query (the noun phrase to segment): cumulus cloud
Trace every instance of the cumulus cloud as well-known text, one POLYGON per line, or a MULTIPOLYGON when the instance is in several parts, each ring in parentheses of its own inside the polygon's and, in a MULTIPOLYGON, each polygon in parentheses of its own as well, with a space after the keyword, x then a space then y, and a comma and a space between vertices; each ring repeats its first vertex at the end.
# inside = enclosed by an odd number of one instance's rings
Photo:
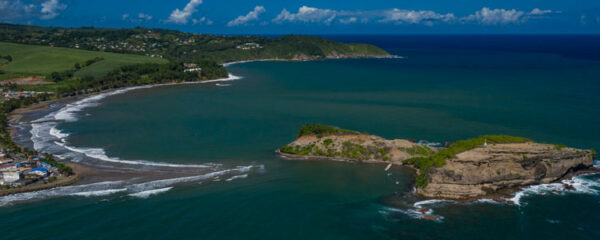
POLYGON ((67 5, 62 3, 58 0, 50 0, 44 1, 39 5, 31 3, 26 3, 20 0, 0 0, 0 20, 25 19, 38 18, 46 20, 48 19, 52 19, 58 16, 61 12, 67 8, 67 5))
POLYGON ((244 25, 251 21, 257 20, 259 17, 259 15, 266 12, 266 9, 262 6, 256 6, 253 11, 251 11, 247 14, 244 16, 240 16, 233 20, 227 23, 227 26, 233 26, 244 25))
POLYGON ((197 10, 197 7, 202 4, 202 0, 190 0, 186 5, 183 10, 177 9, 174 10, 169 17, 167 21, 167 22, 179 24, 187 24, 189 20, 192 16, 197 10))
POLYGON ((41 6, 42 6, 41 13, 42 15, 39 17, 42 19, 52 19, 59 15, 61 11, 66 9, 68 5, 60 3, 59 0, 49 0, 47 1, 42 3, 41 6))
POLYGON ((320 23, 329 24, 334 20, 337 15, 337 11, 332 10, 328 9, 322 9, 305 6, 299 8, 298 13, 291 13, 284 8, 281 13, 275 18, 272 21, 276 23, 293 22, 316 23, 320 23))
POLYGON ((283 9, 279 15, 271 21, 275 23, 314 23, 329 24, 335 19, 342 24, 366 23, 374 21, 380 23, 403 24, 422 24, 431 26, 437 23, 456 24, 475 23, 485 25, 493 25, 514 24, 523 23, 529 20, 543 18, 543 15, 558 13, 551 10, 544 10, 536 8, 528 12, 514 9, 497 9, 483 8, 470 15, 458 17, 453 13, 439 13, 434 11, 426 10, 391 9, 385 10, 355 11, 351 11, 324 9, 303 6, 299 8, 297 13, 291 13, 287 9, 283 9))
POLYGON ((147 14, 141 13, 139 13, 138 16, 139 19, 142 19, 148 21, 153 19, 153 16, 147 14))
POLYGON ((36 6, 32 4, 25 4, 18 0, 14 1, 15 0, 0 0, 0 20, 6 20, 17 19, 29 17, 38 11, 36 6))
POLYGON ((148 14, 143 13, 139 13, 136 15, 132 16, 129 14, 123 14, 122 16, 122 20, 127 21, 127 20, 136 23, 140 23, 145 21, 149 21, 153 19, 153 16, 148 14))
POLYGON ((382 22, 388 22, 400 24, 405 23, 414 24, 418 24, 422 23, 427 25, 431 25, 435 22, 441 21, 442 22, 453 22, 456 18, 453 13, 443 14, 437 13, 433 11, 426 10, 414 11, 416 10, 411 10, 391 9, 393 10, 384 11, 383 14, 384 18, 379 21, 382 22))
POLYGON ((339 21, 340 23, 345 24, 349 24, 357 22, 357 18, 355 17, 348 17, 350 18, 340 19, 339 21))
POLYGON ((535 8, 529 12, 520 11, 515 9, 490 9, 485 7, 480 10, 472 14, 465 17, 461 18, 461 22, 474 22, 486 25, 496 25, 513 24, 517 24, 525 22, 533 16, 539 16, 551 13, 553 12, 550 10, 540 10, 539 8, 535 8))
POLYGON ((209 19, 206 18, 206 17, 202 17, 198 19, 192 19, 192 22, 194 25, 199 24, 212 25, 213 23, 213 21, 209 19))
POLYGON ((538 8, 534 8, 530 13, 530 15, 541 15, 548 14, 554 12, 551 10, 542 10, 538 8))

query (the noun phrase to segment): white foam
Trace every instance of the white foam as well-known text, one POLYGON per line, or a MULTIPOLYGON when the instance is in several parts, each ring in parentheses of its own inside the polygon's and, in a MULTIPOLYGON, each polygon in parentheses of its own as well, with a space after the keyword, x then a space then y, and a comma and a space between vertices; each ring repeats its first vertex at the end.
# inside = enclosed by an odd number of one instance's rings
POLYGON ((70 134, 64 133, 60 130, 55 127, 57 126, 54 126, 50 128, 49 133, 51 135, 57 137, 57 138, 62 140, 66 139, 69 135, 70 134))
POLYGON ((86 108, 91 107, 97 106, 99 104, 98 101, 110 96, 121 94, 134 90, 138 89, 142 89, 154 87, 156 85, 143 85, 145 86, 140 86, 124 88, 109 92, 99 94, 91 96, 67 105, 59 110, 53 115, 55 120, 60 120, 70 122, 77 120, 76 113, 81 111, 86 108))
POLYGON ((578 176, 571 179, 564 180, 559 183, 555 183, 535 185, 527 187, 518 192, 511 198, 505 199, 519 206, 522 204, 522 198, 528 196, 532 195, 555 194, 563 194, 567 192, 571 193, 592 194, 596 195, 600 193, 600 182, 594 181, 595 180, 586 179, 585 176, 578 176), (566 187, 566 185, 570 187, 566 187))
POLYGON ((84 192, 96 191, 110 189, 114 189, 114 187, 120 186, 124 183, 121 181, 108 181, 104 182, 100 182, 91 184, 61 187, 38 191, 13 194, 2 197, 0 197, 0 206, 4 206, 14 202, 21 201, 36 199, 41 199, 53 197, 64 196, 84 192))
POLYGON ((21 193, 9 195, 0 198, 0 206, 4 206, 15 202, 65 196, 77 196, 88 197, 105 196, 126 191, 131 196, 143 198, 170 190, 174 184, 190 182, 198 182, 232 174, 247 174, 252 168, 256 167, 260 168, 261 166, 248 165, 250 166, 239 166, 234 168, 217 171, 199 175, 184 177, 156 180, 147 182, 131 184, 130 182, 122 181, 109 181, 90 184, 69 186, 31 192, 21 193))
POLYGON ((113 189, 101 190, 93 191, 79 192, 70 194, 70 195, 75 196, 91 197, 102 196, 110 195, 115 193, 127 191, 127 188, 122 188, 120 189, 113 189))
POLYGON ((419 208, 413 209, 415 208, 407 209, 403 209, 388 207, 384 207, 383 211, 379 212, 383 214, 388 214, 388 212, 395 212, 404 214, 415 219, 424 219, 424 217, 429 216, 437 217, 438 218, 434 221, 440 222, 445 218, 442 216, 432 214, 434 213, 432 209, 428 209, 427 211, 423 212, 421 208, 419 208))
MULTIPOLYGON (((116 158, 112 158, 107 156, 104 149, 98 148, 88 148, 68 146, 66 144, 69 134, 62 131, 57 128, 58 123, 62 121, 69 122, 78 121, 77 114, 86 108, 100 105, 99 101, 107 97, 128 92, 132 90, 150 88, 157 86, 163 86, 185 84, 197 84, 232 81, 241 79, 241 77, 229 74, 227 78, 217 79, 204 81, 173 83, 160 84, 131 87, 116 90, 109 92, 97 94, 66 105, 58 110, 31 122, 32 127, 30 131, 34 149, 41 152, 49 152, 60 155, 63 157, 74 155, 64 153, 64 151, 70 151, 74 153, 79 153, 85 156, 97 159, 103 161, 123 164, 152 166, 159 167, 186 167, 199 168, 214 167, 216 164, 175 164, 155 162, 140 160, 123 160, 116 158), (60 149, 55 148, 60 146, 60 149)), ((72 160, 79 161, 83 159, 80 155, 77 159, 72 160)))
POLYGON ((73 147, 63 144, 63 147, 73 152, 81 153, 88 157, 96 159, 103 161, 122 164, 135 165, 140 165, 160 167, 186 168, 206 168, 215 167, 215 164, 175 164, 158 162, 154 162, 142 160, 122 160, 118 158, 112 158, 106 155, 105 150, 101 148, 81 148, 73 147))
POLYGON ((168 186, 179 183, 192 182, 196 182, 204 180, 213 179, 223 175, 234 173, 245 173, 250 171, 254 166, 239 166, 235 168, 222 170, 194 176, 176 178, 166 179, 157 180, 144 183, 136 184, 129 186, 128 189, 137 192, 149 190, 158 188, 162 188, 168 186))
POLYGON ((237 76, 230 74, 228 74, 230 75, 226 78, 210 80, 206 80, 198 82, 196 83, 207 83, 222 82, 233 81, 238 80, 243 78, 238 76, 237 76))
POLYGON ((222 64, 222 66, 227 67, 228 67, 232 65, 244 63, 256 62, 267 61, 278 61, 275 59, 265 59, 263 60, 249 60, 235 61, 222 64))
POLYGON ((417 202, 412 205, 415 207, 420 208, 426 205, 432 205, 442 203, 448 203, 457 202, 452 200, 434 199, 429 199, 431 200, 426 200, 417 202))
POLYGON ((147 198, 153 195, 156 195, 161 193, 166 192, 172 189, 174 187, 165 187, 167 188, 163 188, 150 190, 140 192, 129 194, 129 196, 141 198, 147 198))
POLYGON ((501 203, 492 199, 484 198, 483 199, 479 199, 476 201, 474 202, 477 203, 486 203, 499 204, 501 203))
POLYGON ((232 180, 247 178, 248 176, 248 174, 241 174, 243 175, 239 175, 233 176, 225 180, 225 181, 229 182, 230 181, 234 181, 232 180))

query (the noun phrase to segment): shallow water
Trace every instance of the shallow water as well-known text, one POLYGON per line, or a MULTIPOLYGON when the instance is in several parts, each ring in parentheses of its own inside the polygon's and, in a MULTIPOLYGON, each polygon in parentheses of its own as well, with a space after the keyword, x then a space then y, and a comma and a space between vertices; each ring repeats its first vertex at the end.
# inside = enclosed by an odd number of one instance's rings
MULTIPOLYGON (((525 136, 538 141, 567 144, 575 147, 600 149, 599 133, 600 101, 597 96, 600 89, 600 61, 577 52, 585 51, 575 47, 565 50, 560 39, 554 39, 560 51, 553 52, 551 47, 529 51, 527 47, 501 48, 503 42, 485 45, 477 38, 450 45, 441 44, 458 40, 438 36, 437 42, 430 37, 418 44, 406 39, 345 36, 346 41, 373 41, 404 59, 366 59, 301 62, 255 62, 228 66, 233 74, 243 78, 231 82, 146 88, 106 97, 71 115, 72 119, 52 116, 51 124, 41 128, 37 147, 84 163, 144 170, 159 168, 163 171, 199 171, 194 176, 148 181, 126 179, 122 182, 62 189, 12 197, 17 199, 0 198, 0 228, 7 239, 30 238, 109 238, 296 239, 600 239, 600 198, 598 194, 598 175, 577 178, 583 189, 559 195, 552 193, 553 185, 524 190, 517 206, 486 201, 469 204, 449 202, 417 202, 412 193, 412 171, 393 167, 391 174, 384 173, 384 165, 282 160, 273 153, 276 148, 293 140, 299 126, 308 122, 328 124, 392 138, 411 138, 442 142, 495 133, 525 136), (436 221, 421 220, 418 207, 432 208, 429 214, 441 217, 436 221), (11 226, 35 225, 36 231, 11 226)), ((508 42, 520 42, 517 35, 508 42)))

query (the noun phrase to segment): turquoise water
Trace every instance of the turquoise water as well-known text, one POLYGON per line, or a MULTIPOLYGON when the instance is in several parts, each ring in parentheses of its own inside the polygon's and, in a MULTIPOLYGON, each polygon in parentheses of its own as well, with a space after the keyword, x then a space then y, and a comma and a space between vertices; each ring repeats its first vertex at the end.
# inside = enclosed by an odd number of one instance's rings
MULTIPOLYGON (((443 142, 489 134, 506 134, 524 136, 539 141, 565 144, 576 147, 600 149, 599 133, 600 101, 597 96, 600 89, 600 61, 543 52, 440 48, 401 48, 391 44, 386 49, 405 58, 393 59, 366 59, 299 62, 255 62, 228 66, 229 72, 243 79, 221 83, 169 86, 135 90, 101 100, 99 106, 86 108, 75 114, 78 121, 58 123, 57 128, 69 135, 66 141, 71 147, 101 149, 111 159, 143 161, 177 164, 221 164, 222 170, 248 165, 252 170, 231 175, 162 186, 163 192, 143 198, 129 195, 128 190, 104 195, 35 197, 25 202, 16 201, 0 207, 0 238, 11 239, 49 238, 54 239, 283 239, 600 239, 600 200, 596 186, 588 186, 588 193, 530 194, 521 199, 520 206, 487 202, 466 204, 444 202, 428 205, 441 220, 435 221, 418 219, 410 209, 416 200, 412 194, 412 171, 398 167, 387 175, 380 165, 284 160, 273 154, 276 148, 293 140, 299 126, 309 122, 328 124, 391 138, 424 139, 443 142)), ((582 177, 590 183, 598 183, 598 176, 582 177)))

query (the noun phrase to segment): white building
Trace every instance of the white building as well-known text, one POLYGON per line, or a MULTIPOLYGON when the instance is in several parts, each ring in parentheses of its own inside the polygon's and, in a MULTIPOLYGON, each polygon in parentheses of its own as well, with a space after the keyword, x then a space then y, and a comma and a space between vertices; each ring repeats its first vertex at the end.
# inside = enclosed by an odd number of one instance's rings
POLYGON ((6 172, 2 172, 2 184, 9 184, 16 183, 20 180, 22 176, 20 172, 14 171, 4 171, 6 172))

